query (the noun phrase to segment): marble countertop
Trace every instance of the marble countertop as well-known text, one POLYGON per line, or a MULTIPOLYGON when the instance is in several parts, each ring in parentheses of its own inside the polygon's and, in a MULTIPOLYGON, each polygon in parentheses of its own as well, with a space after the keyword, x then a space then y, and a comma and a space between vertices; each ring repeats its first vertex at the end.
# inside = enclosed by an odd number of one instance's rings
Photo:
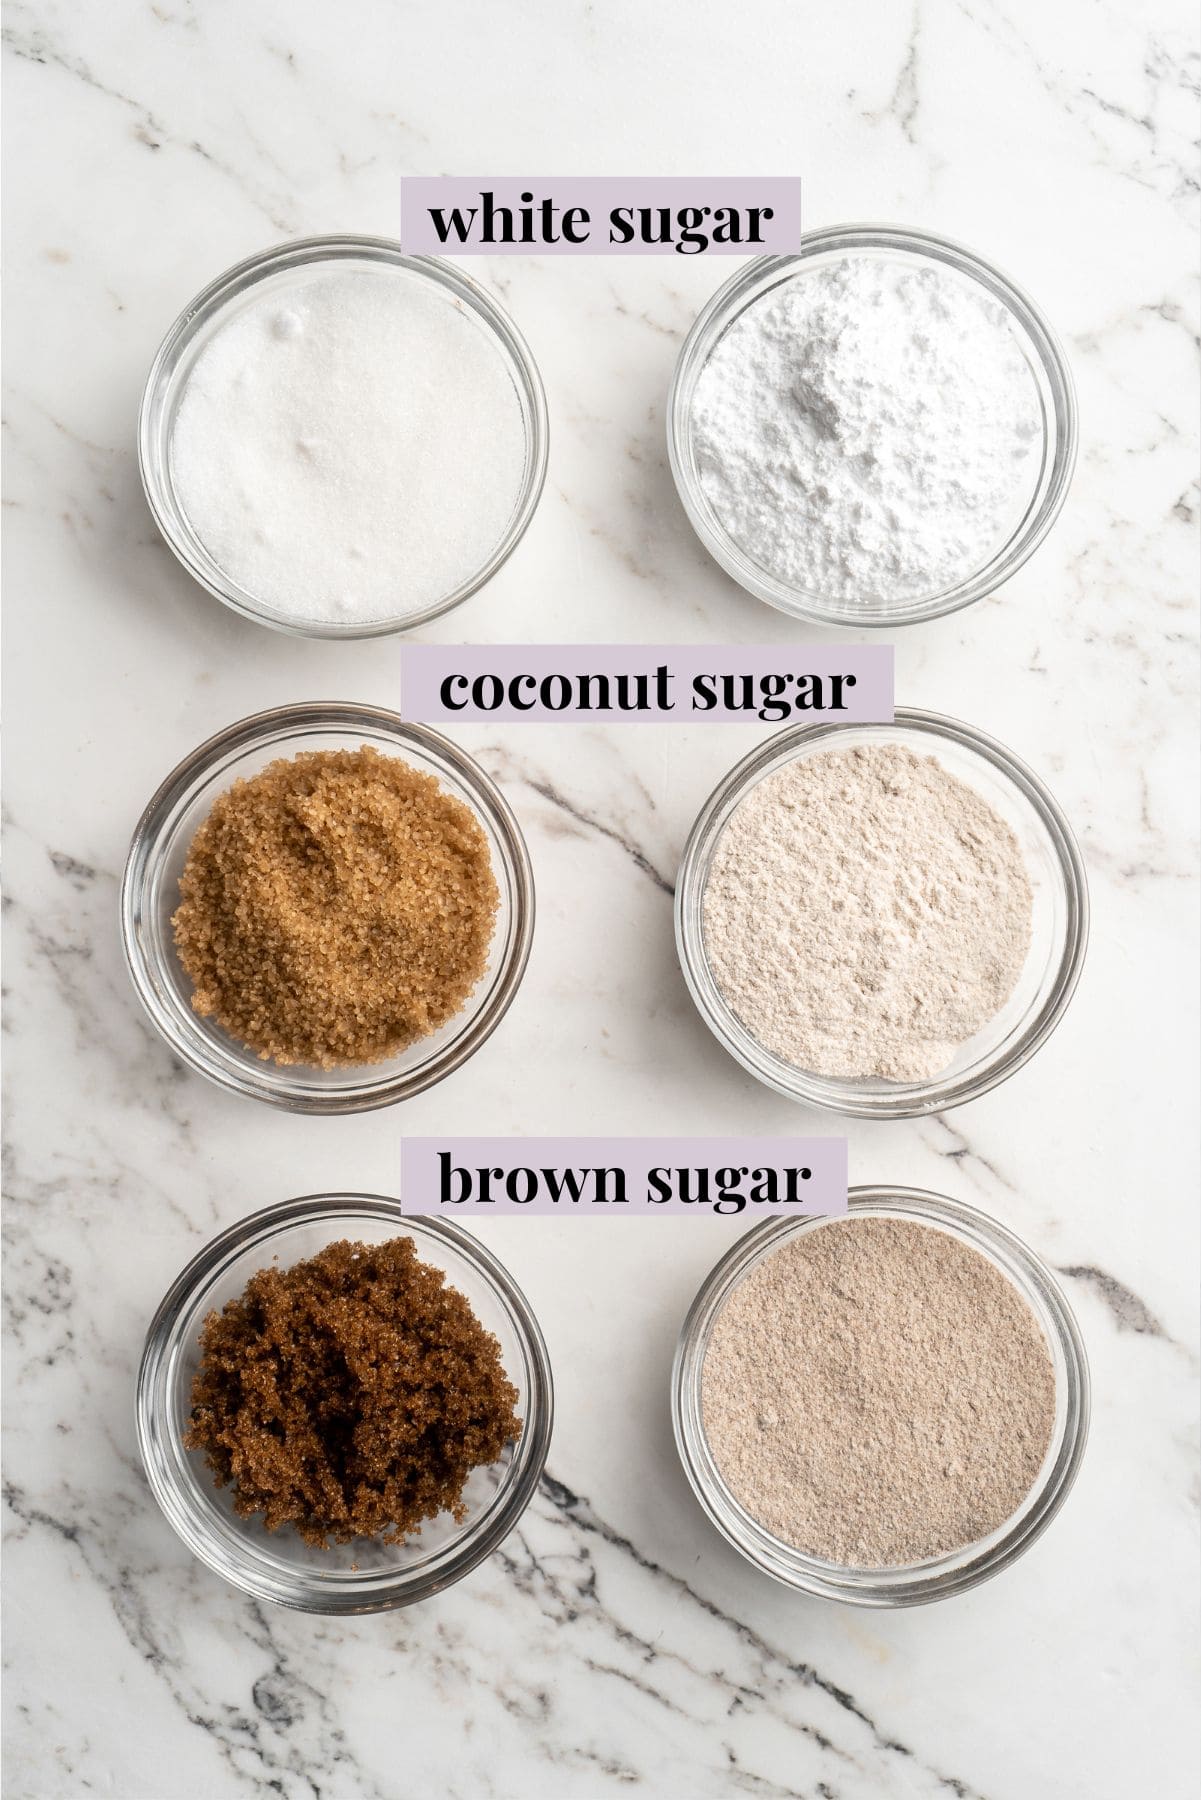
MULTIPOLYGON (((1193 1793, 1197 1504, 1193 718, 1196 490, 1192 12, 1173 0, 804 5, 392 5, 272 0, 12 0, 7 9, 7 1531, 7 1799, 599 1800, 631 1791, 664 1800, 915 1800, 1182 1800, 1193 1793), (399 1133, 811 1132, 831 1125, 757 1087, 714 1043, 690 1006, 673 952, 669 889, 690 819, 715 780, 767 727, 467 728, 457 735, 501 781, 529 837, 541 910, 529 975, 506 1021, 467 1068, 399 1111, 335 1120, 289 1117, 224 1094, 176 1066, 132 999, 117 940, 116 884, 134 819, 163 774, 199 740, 243 713, 301 697, 396 701, 400 645, 296 642, 242 622, 188 582, 154 532, 139 488, 133 445, 140 386, 160 336, 179 308, 219 269, 280 238, 320 231, 396 232, 399 172, 615 172, 802 172, 811 225, 873 217, 929 227, 971 243, 1029 287, 1065 336, 1081 392, 1082 456, 1070 502, 1046 546, 996 599, 898 638, 897 698, 970 719, 1010 744, 1047 779, 1079 831, 1091 874, 1095 933, 1081 989, 1053 1041, 1007 1086, 945 1118, 850 1126, 852 1179, 925 1185, 989 1208, 1060 1269, 1085 1331, 1096 1386, 1092 1440, 1080 1482, 1055 1525, 1007 1575, 943 1606, 879 1615, 805 1602, 757 1575, 717 1538, 689 1494, 670 1441, 666 1376, 679 1323, 699 1279, 743 1224, 728 1219, 647 1227, 499 1220, 486 1233, 541 1315, 557 1374, 558 1422, 542 1492, 500 1554, 436 1600, 407 1612, 339 1624, 251 1605, 191 1559, 151 1502, 133 1444, 131 1383, 146 1324, 170 1278, 208 1237, 260 1204, 324 1186, 396 1191, 399 1133)), ((429 640, 813 641, 735 587, 699 550, 673 494, 663 446, 664 395, 681 334, 731 264, 676 257, 475 262, 526 332, 544 373, 553 424, 548 489, 525 543, 489 587, 425 634, 429 640)))

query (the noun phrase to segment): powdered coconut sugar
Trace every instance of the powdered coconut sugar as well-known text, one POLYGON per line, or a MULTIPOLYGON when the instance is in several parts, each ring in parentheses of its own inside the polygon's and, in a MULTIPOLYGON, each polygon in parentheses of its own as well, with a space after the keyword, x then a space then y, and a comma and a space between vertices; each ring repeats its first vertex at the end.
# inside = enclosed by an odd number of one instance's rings
POLYGON ((760 780, 737 805, 715 846, 701 903, 705 950, 714 980, 731 1009, 758 1042, 793 1066, 820 1076, 913 1082, 931 1079, 947 1069, 960 1047, 999 1013, 1017 986, 1031 942, 1033 898, 1017 835, 981 796, 933 758, 894 741, 802 756, 760 780))
POLYGON ((898 1567, 954 1552, 993 1533, 1018 1511, 1036 1481, 1053 1433, 1056 1413, 1056 1376, 1043 1329, 1013 1282, 982 1251, 936 1227, 905 1218, 852 1214, 802 1232, 754 1265, 726 1301, 714 1323, 701 1371, 704 1432, 722 1478, 743 1506, 775 1536, 809 1554, 851 1567, 898 1567))
POLYGON ((1036 485, 1043 421, 1038 388, 1003 305, 977 283, 947 267, 861 255, 813 265, 747 307, 722 335, 699 375, 691 405, 693 443, 702 487, 725 533, 757 564, 794 589, 842 603, 904 601, 936 596, 973 574, 999 550, 1019 521, 1036 485))

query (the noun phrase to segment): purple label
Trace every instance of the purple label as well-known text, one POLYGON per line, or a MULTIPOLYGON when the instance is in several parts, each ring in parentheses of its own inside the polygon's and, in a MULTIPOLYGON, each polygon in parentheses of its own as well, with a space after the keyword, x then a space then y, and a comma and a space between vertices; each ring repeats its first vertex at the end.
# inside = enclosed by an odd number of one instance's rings
POLYGON ((430 723, 491 720, 532 721, 678 722, 757 720, 774 725, 828 719, 853 723, 893 721, 893 651, 891 646, 584 646, 406 646, 401 653, 402 712, 411 720, 430 723))
POLYGON ((428 177, 404 176, 401 183, 402 245, 406 252, 465 256, 572 254, 610 255, 701 254, 741 256, 796 253, 801 247, 801 183, 796 177, 731 178, 564 178, 428 177))
POLYGON ((844 1138, 501 1138, 405 1138, 401 1154, 401 1203, 403 1212, 416 1216, 467 1217, 517 1213, 582 1216, 693 1214, 748 1215, 756 1218, 811 1214, 841 1214, 847 1209, 848 1145, 844 1138))

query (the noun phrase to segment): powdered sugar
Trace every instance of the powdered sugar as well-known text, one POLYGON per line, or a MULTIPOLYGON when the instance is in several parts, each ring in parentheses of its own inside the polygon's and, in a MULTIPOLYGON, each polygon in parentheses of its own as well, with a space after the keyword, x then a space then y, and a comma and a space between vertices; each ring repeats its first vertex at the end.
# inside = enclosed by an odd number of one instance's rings
POLYGON ((299 622, 380 621, 404 616, 439 602, 475 574, 500 544, 516 503, 525 462, 524 427, 519 398, 500 348, 452 295, 409 273, 334 263, 281 287, 270 284, 216 332, 198 356, 180 402, 171 445, 173 477, 189 523, 218 566, 264 607, 299 622))
POLYGON ((1021 516, 1036 484, 1042 421, 1038 389, 1003 306, 978 284, 935 262, 918 264, 862 255, 815 265, 748 306, 722 336, 700 372, 691 406, 693 440, 702 487, 725 531, 757 564, 798 591, 844 603, 902 601, 936 596, 972 574, 1000 549, 1021 516))
POLYGON ((981 796, 931 757, 918 756, 901 743, 876 743, 799 758, 762 779, 737 806, 715 846, 702 903, 705 950, 716 984, 735 1014, 760 1043, 793 1066, 826 1077, 922 1081, 938 1075, 952 1062, 957 1049, 996 1016, 1014 992, 1031 940, 1032 891, 1015 833, 981 796))

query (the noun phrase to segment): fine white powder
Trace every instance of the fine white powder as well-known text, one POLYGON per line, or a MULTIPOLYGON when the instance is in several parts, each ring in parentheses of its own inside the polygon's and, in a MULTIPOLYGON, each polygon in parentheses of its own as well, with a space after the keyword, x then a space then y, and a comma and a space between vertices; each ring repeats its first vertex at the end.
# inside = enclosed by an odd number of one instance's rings
POLYGON ((910 601, 940 594, 986 565, 1015 529, 1036 486, 1042 429, 1038 388, 1002 305, 977 284, 935 263, 920 265, 861 255, 817 265, 747 307, 721 338, 700 373, 691 407, 693 440, 702 486, 725 532, 754 562, 795 589, 840 603, 910 601))
POLYGON ((958 1048, 998 1015, 1017 985, 1031 940, 1032 892, 1018 838, 986 801, 933 757, 916 755, 902 743, 876 743, 799 758, 760 780, 733 811, 716 845, 702 902, 705 949, 714 980, 730 1007, 756 1040, 794 1067, 825 1077, 923 1081, 946 1070, 958 1048))
POLYGON ((525 459, 524 425, 518 396, 499 346, 453 297, 411 273, 332 264, 287 285, 270 284, 213 334, 188 377, 171 439, 172 468, 179 501, 198 538, 224 573, 262 606, 296 622, 378 622, 418 612, 444 598, 477 572, 502 540, 518 497, 525 459))

